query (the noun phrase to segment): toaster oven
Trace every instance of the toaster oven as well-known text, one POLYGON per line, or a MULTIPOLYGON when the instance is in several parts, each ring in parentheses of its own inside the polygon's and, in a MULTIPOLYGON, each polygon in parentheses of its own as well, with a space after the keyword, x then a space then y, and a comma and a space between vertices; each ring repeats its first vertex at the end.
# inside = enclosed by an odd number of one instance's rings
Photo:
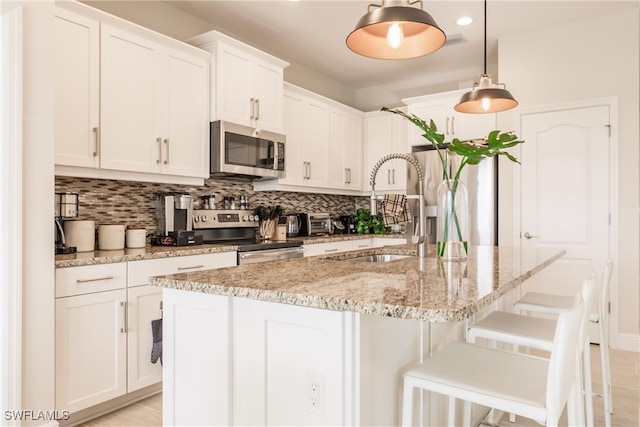
POLYGON ((300 227, 299 236, 306 236, 327 235, 332 233, 332 221, 328 213, 300 213, 300 227))

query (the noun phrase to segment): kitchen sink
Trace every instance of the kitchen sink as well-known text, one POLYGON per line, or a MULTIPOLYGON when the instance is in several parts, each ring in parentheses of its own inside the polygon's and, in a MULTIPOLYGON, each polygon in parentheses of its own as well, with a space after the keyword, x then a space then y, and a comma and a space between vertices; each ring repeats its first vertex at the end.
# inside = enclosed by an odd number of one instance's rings
POLYGON ((389 262, 397 260, 404 259, 412 257, 411 255, 385 254, 374 254, 376 255, 371 255, 345 259, 345 261, 364 262, 389 262))

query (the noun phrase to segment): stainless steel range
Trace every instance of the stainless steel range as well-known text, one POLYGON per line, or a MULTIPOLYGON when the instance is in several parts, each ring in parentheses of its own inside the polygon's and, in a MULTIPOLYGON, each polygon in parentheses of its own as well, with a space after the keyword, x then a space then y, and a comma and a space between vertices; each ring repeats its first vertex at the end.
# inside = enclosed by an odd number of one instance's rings
POLYGON ((303 257, 303 251, 301 240, 288 240, 284 241, 264 240, 256 238, 260 218, 251 210, 193 210, 193 229, 196 236, 202 236, 203 242, 209 244, 238 245, 238 253, 237 264, 239 265, 303 257))

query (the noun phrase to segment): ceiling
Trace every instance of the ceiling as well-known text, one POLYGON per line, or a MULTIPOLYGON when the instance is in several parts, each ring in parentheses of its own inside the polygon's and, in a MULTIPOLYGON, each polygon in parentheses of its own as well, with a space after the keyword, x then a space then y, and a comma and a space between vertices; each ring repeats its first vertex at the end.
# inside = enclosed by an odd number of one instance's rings
MULTIPOLYGON (((371 90, 375 87, 414 80, 429 81, 429 85, 436 87, 439 82, 470 82, 477 79, 483 68, 483 0, 424 0, 423 7, 432 16, 448 37, 448 43, 441 49, 424 57, 405 60, 379 60, 363 57, 350 51, 345 44, 346 37, 354 28, 360 17, 366 13, 369 1, 309 0, 289 1, 285 0, 183 1, 105 1, 83 0, 91 5, 176 38, 183 39, 214 29, 247 43, 291 63, 287 72, 300 74, 311 70, 346 91, 371 90), (463 27, 455 23, 460 16, 470 16, 474 23, 463 27), (131 9, 137 4, 137 12, 131 9)), ((571 22, 596 18, 601 15, 639 9, 639 0, 552 0, 489 0, 487 9, 488 67, 489 74, 497 68, 497 42, 498 38, 571 22)))

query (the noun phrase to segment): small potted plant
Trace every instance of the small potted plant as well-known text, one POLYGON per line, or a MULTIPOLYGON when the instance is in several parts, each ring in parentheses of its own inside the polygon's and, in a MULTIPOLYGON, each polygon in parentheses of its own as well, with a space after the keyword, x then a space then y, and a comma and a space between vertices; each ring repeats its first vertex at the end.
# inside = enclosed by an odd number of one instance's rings
POLYGON ((370 210, 366 208, 358 208, 354 217, 355 225, 358 234, 367 234, 371 233, 380 234, 384 234, 385 230, 384 222, 381 214, 371 215, 370 210))

